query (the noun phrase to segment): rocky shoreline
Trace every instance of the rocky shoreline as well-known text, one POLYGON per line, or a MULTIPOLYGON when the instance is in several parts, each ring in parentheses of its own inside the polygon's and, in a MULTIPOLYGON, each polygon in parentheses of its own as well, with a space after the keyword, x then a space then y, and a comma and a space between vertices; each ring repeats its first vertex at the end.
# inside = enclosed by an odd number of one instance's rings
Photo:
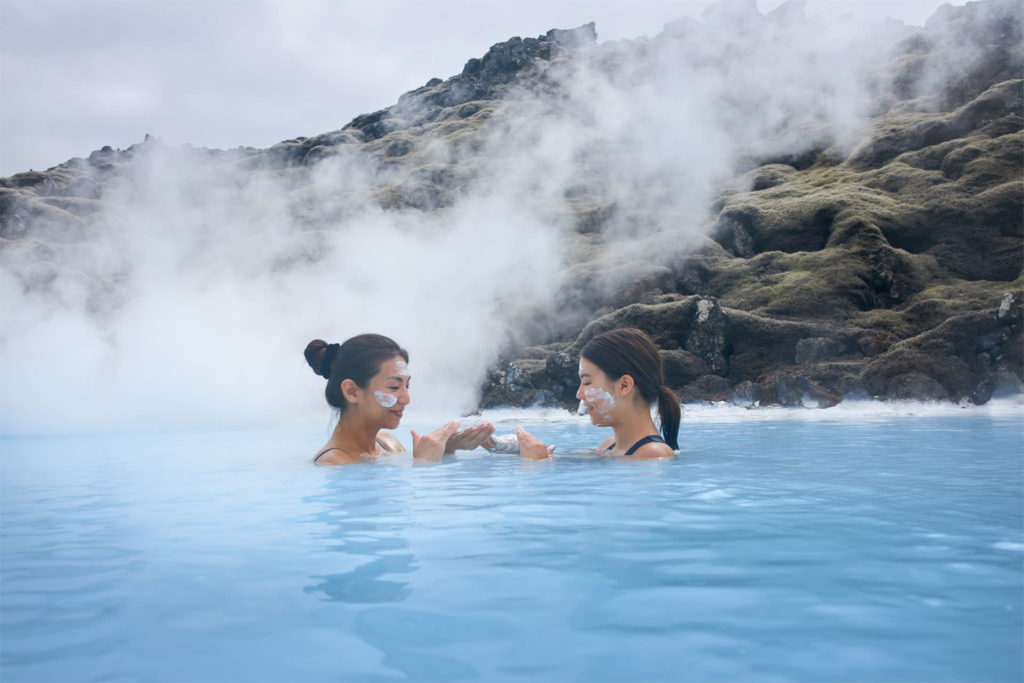
MULTIPOLYGON (((1024 88, 1020 13, 1009 3, 994 0, 941 9, 924 28, 908 32, 892 53, 885 91, 875 100, 870 134, 851 150, 815 133, 804 136, 812 143, 789 155, 753 151, 737 165, 734 179, 721 184, 704 220, 704 234, 685 250, 665 250, 664 239, 680 240, 664 225, 629 239, 627 251, 606 228, 613 223, 673 221, 625 207, 586 174, 565 197, 565 284, 556 300, 531 313, 491 368, 481 388, 479 407, 546 405, 574 407, 579 349, 596 333, 619 326, 636 326, 650 333, 663 350, 668 382, 684 402, 728 401, 744 405, 831 406, 848 397, 985 403, 993 397, 1021 394, 1024 377, 1024 153, 1024 88), (982 54, 941 83, 926 83, 928 59, 969 33, 982 54), (606 285, 608 269, 625 274, 606 285)), ((383 209, 441 211, 455 203, 468 186, 488 181, 486 137, 510 119, 500 102, 512 91, 526 89, 541 97, 559 97, 550 74, 579 58, 611 61, 616 51, 651 49, 644 45, 598 45, 594 25, 499 44, 449 80, 436 79, 405 95, 393 107, 358 117, 337 132, 287 141, 266 150, 195 151, 229 159, 240 169, 271 169, 301 188, 309 168, 356 148, 387 170, 368 194, 383 209), (457 162, 439 162, 428 149, 437 140, 461 152, 457 162)), ((107 148, 51 169, 0 179, 0 237, 4 248, 31 239, 42 261, 104 208, 104 189, 152 140, 124 151, 107 148)), ((686 30, 676 25, 654 40, 686 41, 686 30)), ((25 286, 45 286, 46 274, 40 274, 25 286)))

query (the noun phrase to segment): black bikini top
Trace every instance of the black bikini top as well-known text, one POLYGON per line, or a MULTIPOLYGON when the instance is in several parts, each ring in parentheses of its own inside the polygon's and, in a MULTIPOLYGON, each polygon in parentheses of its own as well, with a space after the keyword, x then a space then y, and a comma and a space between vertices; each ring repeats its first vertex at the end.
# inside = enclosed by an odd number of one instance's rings
MULTIPOLYGON (((654 435, 650 435, 642 438, 635 443, 626 451, 624 455, 629 456, 633 454, 637 450, 644 445, 650 443, 667 443, 661 436, 656 434, 654 435)), ((614 443, 605 450, 609 451, 613 450, 616 444, 614 443)))
MULTIPOLYGON (((337 448, 327 448, 318 453, 314 458, 313 461, 315 464, 319 458, 326 453, 335 450, 344 450, 337 448)), ((390 449, 377 437, 376 442, 386 453, 391 453, 390 449)))

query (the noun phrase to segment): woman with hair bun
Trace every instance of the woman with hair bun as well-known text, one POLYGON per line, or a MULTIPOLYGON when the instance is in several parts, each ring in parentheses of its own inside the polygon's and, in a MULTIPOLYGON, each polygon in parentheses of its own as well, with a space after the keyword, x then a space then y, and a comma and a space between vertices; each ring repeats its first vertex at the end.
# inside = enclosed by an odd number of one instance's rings
MULTIPOLYGON (((369 458, 405 452, 404 446, 393 436, 380 430, 397 428, 411 399, 409 389, 408 353, 393 340, 379 334, 362 334, 339 344, 330 344, 318 339, 311 341, 303 352, 306 360, 315 373, 328 380, 325 393, 328 404, 340 411, 339 419, 329 440, 313 459, 316 464, 339 465, 363 462, 369 458)), ((472 449, 482 444, 493 432, 493 426, 486 423, 458 432, 459 422, 453 421, 423 436, 412 430, 413 454, 415 459, 435 461, 457 449, 472 449)))
MULTIPOLYGON (((664 383, 663 363, 657 347, 647 334, 636 328, 622 328, 598 334, 583 347, 579 364, 580 385, 576 395, 581 401, 594 425, 613 428, 614 435, 603 442, 598 449, 613 454, 645 459, 673 457, 677 448, 681 410, 678 398, 664 383), (651 416, 651 406, 657 403, 661 431, 660 435, 651 416)), ((554 450, 523 429, 516 428, 517 443, 509 450, 518 450, 524 458, 544 459, 554 450)), ((500 440, 492 437, 483 446, 492 451, 502 451, 500 440)))

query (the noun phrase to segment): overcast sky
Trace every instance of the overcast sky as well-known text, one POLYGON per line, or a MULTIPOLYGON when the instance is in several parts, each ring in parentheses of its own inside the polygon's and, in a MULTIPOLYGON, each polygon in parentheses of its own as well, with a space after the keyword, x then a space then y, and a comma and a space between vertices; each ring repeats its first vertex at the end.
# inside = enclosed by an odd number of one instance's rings
MULTIPOLYGON (((460 72, 467 59, 482 56, 491 45, 514 36, 537 36, 552 28, 569 28, 596 20, 599 42, 657 34, 666 22, 684 15, 699 16, 710 0, 357 0, 0 0, 0 176, 49 167, 107 145, 123 149, 153 133, 167 143, 222 148, 241 146, 266 147, 285 139, 336 130, 358 115, 393 105, 401 94, 435 77, 447 78, 460 72)), ((921 25, 940 4, 941 0, 808 0, 807 13, 846 11, 888 15, 912 25, 921 25)), ((775 9, 783 0, 756 0, 762 13, 775 9)))

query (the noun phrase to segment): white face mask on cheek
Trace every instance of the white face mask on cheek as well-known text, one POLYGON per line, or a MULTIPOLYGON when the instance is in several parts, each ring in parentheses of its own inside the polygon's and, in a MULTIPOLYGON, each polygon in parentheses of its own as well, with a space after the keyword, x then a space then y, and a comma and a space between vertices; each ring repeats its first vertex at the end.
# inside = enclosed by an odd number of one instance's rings
POLYGON ((604 389, 599 387, 589 387, 584 390, 584 399, 592 408, 595 414, 605 417, 609 416, 611 410, 615 405, 614 397, 604 389))
POLYGON ((375 391, 374 396, 377 402, 384 408, 390 408, 397 404, 398 398, 392 394, 381 391, 375 391))

